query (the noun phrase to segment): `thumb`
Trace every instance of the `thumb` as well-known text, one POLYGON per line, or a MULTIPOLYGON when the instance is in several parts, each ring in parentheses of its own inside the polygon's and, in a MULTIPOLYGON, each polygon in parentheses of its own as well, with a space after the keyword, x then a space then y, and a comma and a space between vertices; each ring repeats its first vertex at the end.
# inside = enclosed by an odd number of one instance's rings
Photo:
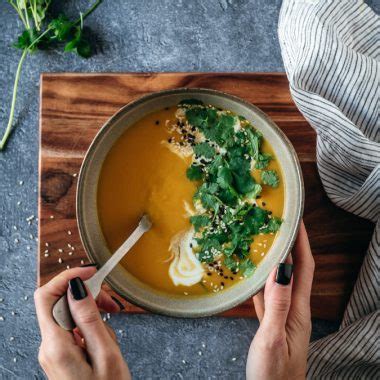
POLYGON ((93 359, 100 354, 109 343, 112 342, 111 338, 102 320, 97 306, 92 296, 88 291, 80 276, 69 281, 68 302, 71 314, 85 341, 86 345, 86 349, 91 358, 93 359))
POLYGON ((274 269, 268 279, 265 288, 264 300, 265 302, 265 310, 262 322, 263 328, 268 327, 273 333, 277 333, 281 331, 284 331, 291 303, 292 285, 292 271, 293 265, 290 263, 280 263, 277 268, 274 269))

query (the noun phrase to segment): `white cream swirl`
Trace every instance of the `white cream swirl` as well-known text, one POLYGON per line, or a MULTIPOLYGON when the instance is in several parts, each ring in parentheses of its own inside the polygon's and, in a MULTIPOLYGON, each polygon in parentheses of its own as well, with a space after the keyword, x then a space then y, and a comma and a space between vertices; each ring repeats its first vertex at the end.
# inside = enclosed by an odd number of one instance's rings
POLYGON ((190 286, 194 285, 202 280, 204 273, 204 269, 203 267, 196 257, 190 244, 191 244, 194 236, 194 231, 191 227, 191 230, 183 231, 173 237, 169 248, 172 252, 174 257, 169 269, 169 275, 175 285, 179 285, 190 286))

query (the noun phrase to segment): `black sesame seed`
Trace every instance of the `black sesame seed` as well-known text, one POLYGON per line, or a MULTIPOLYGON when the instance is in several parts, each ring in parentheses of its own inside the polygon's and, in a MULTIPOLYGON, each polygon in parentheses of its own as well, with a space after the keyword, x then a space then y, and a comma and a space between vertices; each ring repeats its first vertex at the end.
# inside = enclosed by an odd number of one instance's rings
POLYGON ((257 195, 257 197, 255 198, 260 199, 261 197, 261 195, 257 195))
POLYGON ((271 215, 272 215, 272 211, 269 211, 268 214, 271 215))
POLYGON ((206 274, 209 276, 211 276, 211 273, 209 272, 206 274))
POLYGON ((234 280, 234 277, 230 276, 230 279, 233 280, 234 280))
POLYGON ((159 125, 160 121, 158 120, 156 120, 155 124, 158 125, 159 125))
POLYGON ((225 285, 224 282, 221 282, 221 286, 224 286, 225 285))
POLYGON ((224 279, 228 279, 228 276, 224 276, 224 279))
POLYGON ((264 202, 262 202, 262 206, 265 207, 266 205, 266 203, 264 202))

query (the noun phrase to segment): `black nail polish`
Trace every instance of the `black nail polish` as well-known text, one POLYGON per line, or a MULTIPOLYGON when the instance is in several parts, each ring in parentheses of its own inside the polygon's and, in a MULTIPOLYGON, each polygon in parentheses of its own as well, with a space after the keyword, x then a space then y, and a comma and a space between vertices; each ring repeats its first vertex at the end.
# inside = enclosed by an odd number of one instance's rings
POLYGON ((99 265, 96 263, 87 263, 89 264, 84 264, 80 266, 81 268, 88 267, 96 267, 98 270, 99 265))
POLYGON ((120 311, 125 309, 125 306, 115 297, 111 296, 111 297, 116 304, 120 307, 120 311))
POLYGON ((290 283, 292 275, 293 270, 293 266, 292 264, 280 263, 278 266, 277 270, 276 279, 275 278, 276 283, 283 285, 287 285, 290 283))
POLYGON ((76 277, 76 278, 70 280, 69 283, 69 288, 71 293, 74 300, 81 300, 87 297, 87 291, 83 282, 80 277, 76 277))

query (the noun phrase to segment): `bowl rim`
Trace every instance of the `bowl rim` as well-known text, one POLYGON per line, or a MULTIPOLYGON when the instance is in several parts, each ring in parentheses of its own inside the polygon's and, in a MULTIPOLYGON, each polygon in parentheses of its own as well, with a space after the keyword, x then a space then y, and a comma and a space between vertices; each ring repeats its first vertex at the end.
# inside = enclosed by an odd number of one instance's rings
MULTIPOLYGON (((88 148, 85 154, 79 171, 76 192, 76 217, 80 239, 84 248, 86 255, 92 262, 94 259, 91 248, 85 231, 83 219, 82 206, 80 200, 85 179, 84 174, 88 165, 89 159, 102 137, 114 123, 123 118, 124 114, 147 101, 163 96, 191 93, 198 93, 208 95, 221 96, 241 105, 245 107, 265 120, 276 133, 280 136, 287 148, 292 160, 298 181, 297 186, 300 195, 296 206, 297 210, 293 231, 286 247, 284 247, 282 256, 280 258, 279 263, 284 262, 291 250, 295 242, 301 222, 304 209, 305 195, 304 184, 301 167, 297 154, 292 144, 286 135, 268 115, 255 105, 239 97, 219 90, 197 87, 179 87, 179 88, 157 91, 142 96, 129 102, 113 114, 102 126, 96 134, 88 148)), ((146 310, 157 314, 175 317, 188 318, 206 317, 213 315, 217 315, 231 309, 243 303, 263 289, 266 281, 261 281, 257 287, 257 291, 253 290, 247 297, 231 300, 228 304, 223 307, 219 307, 217 311, 204 312, 200 311, 188 312, 177 312, 161 308, 157 308, 143 301, 134 299, 124 293, 124 292, 117 284, 112 281, 112 276, 106 277, 105 281, 110 287, 114 291, 128 302, 146 310)))

